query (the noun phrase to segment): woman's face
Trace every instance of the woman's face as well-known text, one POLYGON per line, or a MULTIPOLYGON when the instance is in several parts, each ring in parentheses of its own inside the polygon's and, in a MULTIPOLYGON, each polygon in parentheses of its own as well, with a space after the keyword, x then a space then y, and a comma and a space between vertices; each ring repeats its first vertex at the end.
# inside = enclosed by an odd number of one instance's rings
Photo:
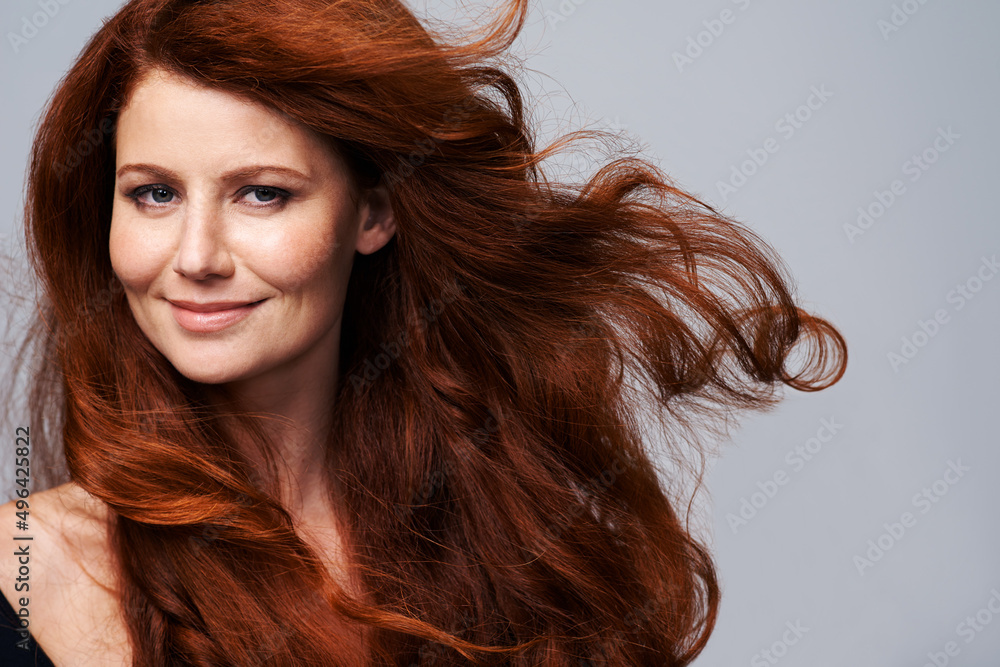
POLYGON ((155 69, 138 84, 118 121, 116 179, 109 251, 113 268, 123 284, 132 313, 145 335, 182 374, 195 381, 214 384, 261 379, 296 384, 311 373, 335 374, 343 304, 355 250, 367 254, 377 250, 390 240, 395 228, 384 191, 378 189, 353 196, 346 164, 314 133, 260 105, 155 69))

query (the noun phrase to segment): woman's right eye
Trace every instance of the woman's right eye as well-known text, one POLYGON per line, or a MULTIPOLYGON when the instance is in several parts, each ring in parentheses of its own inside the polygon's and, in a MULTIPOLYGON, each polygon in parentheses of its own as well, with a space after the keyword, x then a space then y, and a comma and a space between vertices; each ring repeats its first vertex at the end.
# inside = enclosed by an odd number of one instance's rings
POLYGON ((146 205, 150 204, 155 205, 169 203, 175 194, 169 189, 160 185, 146 185, 137 188, 127 195, 139 205, 146 205), (150 195, 148 199, 141 198, 146 194, 150 195))

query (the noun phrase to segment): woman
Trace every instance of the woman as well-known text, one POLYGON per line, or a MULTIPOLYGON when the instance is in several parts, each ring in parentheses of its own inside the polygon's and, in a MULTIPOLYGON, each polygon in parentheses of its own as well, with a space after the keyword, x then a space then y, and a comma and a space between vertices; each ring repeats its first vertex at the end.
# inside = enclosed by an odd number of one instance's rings
MULTIPOLYGON (((847 360, 844 340, 828 323, 797 309, 779 259, 751 232, 675 188, 649 164, 626 156, 611 161, 582 187, 546 180, 541 163, 556 149, 535 149, 515 81, 496 64, 524 24, 527 1, 512 2, 480 40, 456 46, 434 39, 397 0, 131 0, 99 30, 58 88, 37 133, 29 176, 26 216, 30 251, 44 291, 30 447, 40 459, 65 456, 65 483, 29 497, 30 599, 5 575, 1 589, 13 610, 28 609, 28 631, 56 665, 540 665, 686 665, 703 649, 714 623, 720 592, 709 553, 691 536, 649 454, 641 412, 652 405, 676 460, 735 410, 772 406, 782 383, 801 390, 820 390, 841 378, 847 360), (796 372, 785 364, 795 345, 803 361, 796 372)), ((3 573, 18 571, 17 558, 6 557, 3 573)))

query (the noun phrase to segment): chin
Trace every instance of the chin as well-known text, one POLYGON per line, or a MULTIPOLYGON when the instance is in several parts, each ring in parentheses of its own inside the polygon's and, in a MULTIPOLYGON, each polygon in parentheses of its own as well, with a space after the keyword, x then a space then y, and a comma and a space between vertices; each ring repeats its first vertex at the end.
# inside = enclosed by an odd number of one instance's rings
POLYGON ((187 371, 187 369, 179 368, 175 367, 180 373, 188 379, 197 383, 209 385, 222 385, 242 378, 237 376, 223 372, 214 372, 210 370, 200 369, 187 371))
POLYGON ((235 368, 230 365, 220 365, 217 358, 214 363, 201 363, 187 359, 183 361, 168 359, 177 371, 190 380, 201 384, 218 385, 245 379, 250 373, 247 369, 235 368))

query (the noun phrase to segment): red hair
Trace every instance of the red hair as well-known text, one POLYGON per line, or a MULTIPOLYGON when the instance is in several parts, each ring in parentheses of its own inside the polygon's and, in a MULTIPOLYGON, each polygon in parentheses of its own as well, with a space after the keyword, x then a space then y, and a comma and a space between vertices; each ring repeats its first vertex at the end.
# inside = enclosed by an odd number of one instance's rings
POLYGON ((720 590, 710 555, 689 531, 648 451, 649 425, 639 417, 651 405, 676 458, 735 410, 769 408, 782 384, 810 392, 837 382, 846 367, 846 344, 832 325, 797 308, 783 264, 758 236, 677 188, 648 162, 621 153, 582 186, 546 180, 542 162, 561 146, 536 150, 517 84, 499 62, 526 20, 527 0, 510 1, 493 26, 472 43, 451 45, 433 37, 398 0, 131 0, 96 33, 59 86, 37 132, 29 173, 26 220, 31 257, 44 289, 42 378, 59 377, 62 390, 40 405, 50 433, 59 433, 69 477, 109 506, 123 609, 136 665, 410 665, 434 655, 438 664, 573 665, 688 665, 703 648, 715 622, 720 590), (139 77, 152 68, 164 69, 267 106, 321 134, 349 161, 360 186, 388 184, 398 232, 383 250, 355 258, 344 314, 339 382, 328 445, 327 470, 356 587, 337 584, 298 534, 278 498, 273 460, 261 469, 239 454, 230 426, 253 418, 208 402, 197 384, 183 378, 140 332, 112 270, 107 249, 114 180, 114 122, 139 77), (801 364, 796 372, 786 366, 794 347, 801 364))

